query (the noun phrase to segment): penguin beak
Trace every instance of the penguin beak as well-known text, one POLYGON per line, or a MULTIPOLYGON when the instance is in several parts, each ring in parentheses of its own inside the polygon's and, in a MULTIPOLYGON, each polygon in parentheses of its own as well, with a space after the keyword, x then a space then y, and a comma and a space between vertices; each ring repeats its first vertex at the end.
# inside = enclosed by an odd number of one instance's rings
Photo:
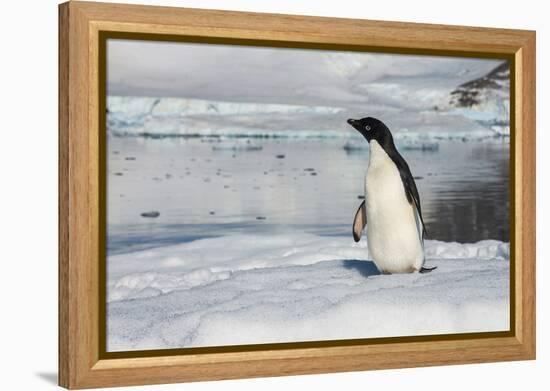
POLYGON ((348 119, 347 122, 350 125, 356 130, 363 134, 360 124, 360 121, 355 119, 348 119))

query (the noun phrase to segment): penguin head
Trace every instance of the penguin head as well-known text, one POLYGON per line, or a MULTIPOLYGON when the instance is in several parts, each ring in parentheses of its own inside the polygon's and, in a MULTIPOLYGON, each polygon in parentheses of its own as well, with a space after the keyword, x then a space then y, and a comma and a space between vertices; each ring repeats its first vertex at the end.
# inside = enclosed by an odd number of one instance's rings
POLYGON ((347 122, 349 124, 365 137, 369 143, 374 139, 382 146, 389 144, 393 144, 393 138, 390 131, 386 125, 381 121, 375 118, 371 117, 366 117, 358 120, 354 119, 348 119, 347 122))

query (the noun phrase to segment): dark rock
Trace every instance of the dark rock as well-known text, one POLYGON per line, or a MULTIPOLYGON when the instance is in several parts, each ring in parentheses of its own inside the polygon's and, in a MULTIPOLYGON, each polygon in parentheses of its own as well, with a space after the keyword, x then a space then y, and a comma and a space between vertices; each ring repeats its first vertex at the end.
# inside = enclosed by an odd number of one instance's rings
POLYGON ((285 157, 285 155, 284 154, 283 154, 276 155, 276 158, 279 159, 284 159, 285 157))
POLYGON ((451 93, 450 105, 457 107, 471 107, 479 104, 481 101, 482 92, 491 89, 496 90, 504 88, 508 84, 504 82, 510 79, 510 73, 509 62, 505 61, 486 75, 462 84, 453 91, 451 93))
POLYGON ((147 218, 156 218, 160 216, 160 213, 157 211, 149 211, 151 212, 147 212, 141 213, 141 216, 147 218))
POLYGON ((129 161, 133 161, 137 159, 134 157, 128 156, 130 157, 125 157, 125 160, 129 161))

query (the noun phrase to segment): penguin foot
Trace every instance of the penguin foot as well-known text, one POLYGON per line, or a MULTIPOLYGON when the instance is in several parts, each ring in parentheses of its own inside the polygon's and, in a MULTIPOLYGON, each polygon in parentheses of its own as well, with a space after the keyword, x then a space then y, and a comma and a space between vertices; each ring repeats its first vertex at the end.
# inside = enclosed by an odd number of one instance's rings
POLYGON ((429 268, 421 267, 421 270, 420 268, 419 273, 426 274, 424 273, 428 273, 438 268, 437 267, 437 266, 429 268))

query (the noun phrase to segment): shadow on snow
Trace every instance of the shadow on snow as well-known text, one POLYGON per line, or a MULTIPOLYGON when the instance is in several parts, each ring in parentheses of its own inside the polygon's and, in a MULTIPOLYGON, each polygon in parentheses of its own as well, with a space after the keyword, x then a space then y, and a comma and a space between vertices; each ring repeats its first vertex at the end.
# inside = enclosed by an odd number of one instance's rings
POLYGON ((364 277, 380 275, 380 273, 375 265, 373 261, 355 260, 343 260, 342 263, 345 269, 353 269, 360 273, 364 277))

